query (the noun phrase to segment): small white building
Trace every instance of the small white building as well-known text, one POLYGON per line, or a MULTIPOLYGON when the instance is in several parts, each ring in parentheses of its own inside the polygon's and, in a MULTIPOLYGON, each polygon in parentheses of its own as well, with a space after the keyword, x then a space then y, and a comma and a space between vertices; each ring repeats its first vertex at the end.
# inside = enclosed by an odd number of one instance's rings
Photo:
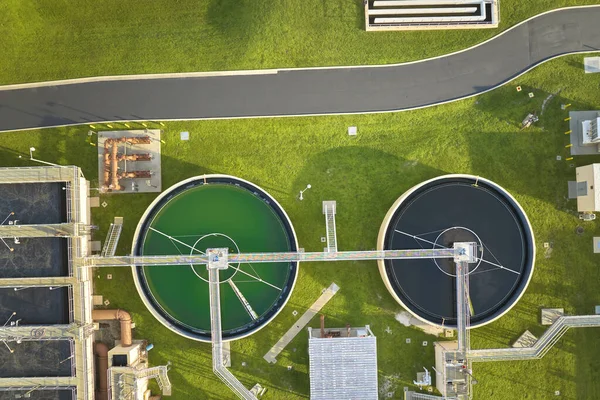
POLYGON ((584 146, 591 145, 597 145, 600 141, 600 137, 598 127, 600 124, 600 115, 595 118, 589 119, 581 121, 582 137, 582 143, 584 146))
POLYGON ((576 182, 571 184, 569 197, 576 197, 577 201, 577 208, 579 212, 593 212, 600 211, 600 192, 598 189, 598 185, 600 185, 600 163, 596 163, 576 168, 576 182))
POLYGON ((590 110, 588 111, 573 111, 569 112, 569 125, 570 143, 571 144, 570 151, 571 155, 590 155, 600 153, 600 134, 599 130, 600 122, 600 111, 596 110, 590 110))
POLYGON ((318 329, 309 328, 309 362, 310 384, 310 400, 378 400, 377 351, 376 339, 368 325, 363 328, 351 328, 327 329, 324 338, 318 329))

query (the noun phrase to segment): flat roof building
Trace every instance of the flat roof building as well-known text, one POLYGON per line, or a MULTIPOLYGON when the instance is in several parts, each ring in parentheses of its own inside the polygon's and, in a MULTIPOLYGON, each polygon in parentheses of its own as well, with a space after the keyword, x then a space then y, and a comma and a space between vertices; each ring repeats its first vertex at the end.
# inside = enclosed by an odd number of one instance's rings
POLYGON ((311 400, 347 400, 351 399, 372 400, 378 400, 377 359, 377 348, 376 339, 368 325, 360 328, 340 328, 321 330, 309 328, 309 356, 310 396, 311 400))
POLYGON ((600 191, 598 191, 598 186, 600 183, 600 163, 596 163, 576 168, 576 179, 575 183, 570 183, 570 190, 569 197, 577 199, 577 210, 580 212, 591 212, 600 211, 600 191))
POLYGON ((600 133, 598 129, 598 126, 600 122, 600 111, 590 110, 592 111, 573 111, 569 112, 569 125, 570 143, 571 144, 570 151, 571 155, 588 155, 600 153, 600 133))

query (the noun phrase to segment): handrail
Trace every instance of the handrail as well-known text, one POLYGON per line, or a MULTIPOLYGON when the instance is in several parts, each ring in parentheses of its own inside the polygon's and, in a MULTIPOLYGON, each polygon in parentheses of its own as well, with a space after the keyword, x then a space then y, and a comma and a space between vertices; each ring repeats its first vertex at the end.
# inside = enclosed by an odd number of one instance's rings
POLYGON ((540 359, 551 349, 570 328, 583 327, 600 327, 600 315, 585 315, 581 316, 560 316, 552 325, 536 342, 533 346, 520 348, 487 349, 469 350, 468 357, 470 361, 478 362, 491 361, 507 361, 533 359, 540 359))
POLYGON ((213 367, 214 373, 240 398, 244 400, 256 400, 256 397, 226 368, 223 363, 222 328, 221 329, 220 295, 219 270, 216 268, 209 268, 209 286, 210 306, 211 328, 212 355, 213 367))
MULTIPOLYGON (((453 258, 456 253, 455 249, 436 248, 435 249, 393 250, 326 252, 293 252, 271 253, 233 253, 228 255, 228 263, 258 263, 291 262, 333 261, 356 260, 403 259, 442 258, 453 258)), ((106 267, 129 266, 157 266, 180 265, 208 265, 208 256, 203 254, 194 254, 192 255, 132 256, 124 256, 106 257, 90 256, 77 260, 81 267, 106 267)))

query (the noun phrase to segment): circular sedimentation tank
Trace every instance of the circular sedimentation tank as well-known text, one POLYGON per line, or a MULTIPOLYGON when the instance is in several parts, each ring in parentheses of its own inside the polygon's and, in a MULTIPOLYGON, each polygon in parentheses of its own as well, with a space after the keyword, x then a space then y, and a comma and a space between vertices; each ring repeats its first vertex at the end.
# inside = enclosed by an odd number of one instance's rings
MULTIPOLYGON (((378 236, 378 249, 385 250, 453 247, 454 242, 477 242, 478 262, 469 265, 471 327, 484 325, 500 317, 513 307, 527 288, 534 269, 535 247, 533 232, 525 212, 515 199, 503 188, 491 181, 470 175, 445 175, 422 183, 410 189, 395 202, 384 219, 378 236)), ((421 259, 417 260, 378 260, 380 273, 388 290, 396 300, 414 316, 431 324, 449 327, 456 327, 456 291, 455 264, 452 259, 421 259)))
MULTIPOLYGON (((133 241, 134 255, 180 255, 201 254, 208 248, 228 248, 229 253, 272 252, 298 251, 297 239, 291 221, 281 206, 266 191, 251 183, 235 177, 223 175, 206 175, 185 180, 164 191, 149 207, 138 224, 133 241)), ((222 333, 224 340, 238 339, 258 331, 274 318, 284 306, 292 292, 297 276, 297 263, 280 263, 230 264, 228 269, 220 271, 220 282, 222 333)), ((209 299, 208 272, 205 265, 133 267, 134 280, 140 296, 153 315, 166 327, 186 337, 201 341, 210 341, 211 334, 209 299)))

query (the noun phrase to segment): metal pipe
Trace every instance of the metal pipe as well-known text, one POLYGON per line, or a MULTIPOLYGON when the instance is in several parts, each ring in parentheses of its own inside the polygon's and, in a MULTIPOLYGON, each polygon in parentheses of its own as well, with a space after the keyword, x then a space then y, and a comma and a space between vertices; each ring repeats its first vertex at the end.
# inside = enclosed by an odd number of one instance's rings
POLYGON ((121 333, 121 346, 127 347, 132 345, 132 323, 130 314, 126 311, 119 309, 109 309, 105 310, 92 310, 92 317, 94 321, 107 320, 116 320, 120 321, 121 333))
POLYGON ((101 342, 96 342, 94 348, 98 363, 97 365, 98 381, 98 385, 95 397, 96 400, 108 400, 108 346, 101 342))
POLYGON ((320 317, 320 326, 321 338, 324 338, 325 336, 325 318, 324 314, 321 314, 320 317))

